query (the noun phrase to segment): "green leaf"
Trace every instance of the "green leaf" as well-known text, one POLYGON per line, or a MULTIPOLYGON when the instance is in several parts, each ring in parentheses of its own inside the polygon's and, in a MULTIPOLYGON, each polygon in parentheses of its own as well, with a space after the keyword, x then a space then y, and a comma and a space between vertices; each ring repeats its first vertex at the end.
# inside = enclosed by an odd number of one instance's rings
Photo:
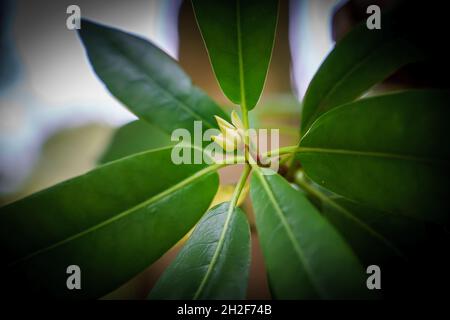
POLYGON ((340 195, 382 211, 413 216, 423 219, 432 219, 445 220, 448 215, 448 198, 447 191, 450 148, 447 138, 450 94, 446 92, 420 90, 422 91, 409 91, 364 99, 332 110, 320 117, 301 140, 299 157, 306 174, 318 184, 340 195))
POLYGON ((405 262, 416 253, 417 244, 421 242, 425 237, 426 232, 424 224, 405 216, 378 211, 360 204, 341 197, 330 197, 328 202, 324 203, 323 210, 324 216, 338 229, 361 259, 368 265, 375 264, 379 265, 382 261, 395 260, 401 259, 405 262))
POLYGON ((411 31, 401 24, 397 24, 396 16, 382 15, 383 27, 379 30, 368 30, 365 21, 351 31, 336 46, 327 57, 316 73, 310 84, 304 97, 301 124, 302 134, 306 133, 314 121, 322 114, 335 107, 354 100, 362 95, 372 87, 386 78, 404 65, 424 59, 424 53, 421 46, 416 41, 411 31))
POLYGON ((322 298, 326 299, 361 298, 367 297, 369 293, 366 287, 366 281, 362 267, 353 252, 335 230, 308 200, 304 194, 296 190, 279 175, 265 175, 257 169, 251 180, 251 195, 256 217, 256 222, 272 292, 275 298, 282 299, 301 299, 322 298))
POLYGON ((233 103, 238 104, 245 110, 251 110, 256 104, 262 92, 271 56, 274 40, 278 14, 278 0, 221 0, 217 1, 203 0, 193 0, 192 2, 197 22, 207 48, 213 69, 220 85, 224 93, 233 103))
POLYGON ((169 146, 175 144, 171 140, 169 135, 144 121, 140 120, 136 120, 125 125, 117 129, 114 134, 109 145, 100 158, 98 163, 104 163, 119 159, 130 155, 148 150, 169 146))
POLYGON ((86 174, 62 183, 2 208, 0 212, 0 241, 6 269, 2 275, 11 281, 11 290, 16 287, 19 294, 73 298, 97 298, 111 291, 150 265, 187 233, 207 209, 218 187, 218 177, 214 166, 208 167, 201 165, 174 165, 171 160, 171 147, 142 153, 103 165, 86 174), (81 269, 81 290, 68 290, 66 286, 66 268, 70 265, 78 265, 81 269))
POLYGON ((194 121, 202 121, 203 129, 216 128, 214 114, 228 119, 227 115, 206 95, 192 84, 188 77, 173 59, 150 42, 143 39, 112 28, 100 25, 83 19, 79 34, 84 44, 90 61, 99 78, 103 81, 110 92, 138 117, 146 121, 170 135, 174 129, 185 128, 194 133, 194 121))
POLYGON ((250 233, 246 215, 238 208, 230 209, 228 201, 211 209, 201 220, 186 244, 176 258, 166 270, 153 289, 150 295, 150 299, 245 299, 250 261, 250 233))
POLYGON ((321 210, 324 217, 334 225, 344 237, 361 260, 367 265, 378 264, 389 261, 406 262, 408 258, 415 255, 418 242, 424 240, 426 232, 425 227, 423 223, 402 215, 394 214, 372 209, 363 205, 333 194, 319 186, 313 184, 304 177, 303 173, 297 173, 295 180, 297 184, 315 199, 319 201, 318 206, 321 210))

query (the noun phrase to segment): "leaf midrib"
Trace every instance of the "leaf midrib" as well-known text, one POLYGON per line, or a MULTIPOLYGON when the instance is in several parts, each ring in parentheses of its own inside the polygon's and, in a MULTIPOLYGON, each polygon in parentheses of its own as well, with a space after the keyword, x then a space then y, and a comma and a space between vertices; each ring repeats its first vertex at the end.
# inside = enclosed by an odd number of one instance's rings
POLYGON ((65 239, 59 241, 54 244, 38 250, 29 254, 10 263, 7 267, 11 267, 24 262, 36 256, 56 248, 93 232, 111 224, 116 221, 126 217, 144 207, 151 205, 164 198, 176 192, 185 186, 215 171, 222 165, 216 164, 207 167, 186 178, 180 182, 148 199, 127 210, 101 222, 83 231, 77 233, 65 239))
POLYGON ((277 202, 274 194, 264 177, 260 170, 256 170, 257 176, 260 180, 263 187, 267 193, 270 201, 271 201, 280 220, 283 226, 294 249, 301 264, 303 265, 313 287, 315 288, 316 292, 324 295, 319 285, 317 284, 311 268, 308 264, 302 249, 298 244, 295 237, 293 232, 290 227, 282 211, 277 202))
POLYGON ((234 208, 229 202, 229 206, 227 210, 227 216, 214 253, 210 263, 209 263, 207 271, 203 277, 201 282, 193 297, 193 301, 199 298, 210 277, 215 266, 216 265, 221 252, 225 241, 225 237, 228 230, 234 208))
POLYGON ((430 163, 444 165, 448 165, 449 161, 441 159, 429 158, 425 157, 421 157, 410 155, 392 153, 384 152, 378 152, 364 151, 345 149, 322 148, 308 147, 300 147, 297 152, 300 153, 311 153, 334 154, 356 156, 374 157, 390 159, 402 160, 416 162, 430 163))
POLYGON ((236 0, 236 19, 237 33, 238 55, 239 78, 240 84, 240 94, 242 111, 247 113, 247 110, 245 90, 243 63, 242 43, 241 39, 242 33, 241 29, 240 0, 236 0))

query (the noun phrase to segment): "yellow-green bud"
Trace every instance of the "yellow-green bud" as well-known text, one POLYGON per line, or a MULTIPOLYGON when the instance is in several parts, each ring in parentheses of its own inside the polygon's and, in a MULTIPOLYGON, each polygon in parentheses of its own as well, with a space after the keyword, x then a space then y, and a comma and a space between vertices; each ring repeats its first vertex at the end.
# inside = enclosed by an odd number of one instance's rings
MULTIPOLYGON (((225 120, 217 116, 215 116, 217 122, 221 132, 220 134, 212 137, 212 140, 218 144, 223 149, 227 152, 232 151, 243 148, 244 144, 242 135, 240 133, 243 129, 237 128, 225 120)), ((235 118, 234 123, 240 127, 242 124, 239 118, 236 113, 232 114, 232 119, 235 118)))
POLYGON ((231 113, 231 117, 232 123, 236 128, 237 129, 242 129, 243 131, 244 127, 243 124, 240 118, 235 110, 234 109, 231 113))

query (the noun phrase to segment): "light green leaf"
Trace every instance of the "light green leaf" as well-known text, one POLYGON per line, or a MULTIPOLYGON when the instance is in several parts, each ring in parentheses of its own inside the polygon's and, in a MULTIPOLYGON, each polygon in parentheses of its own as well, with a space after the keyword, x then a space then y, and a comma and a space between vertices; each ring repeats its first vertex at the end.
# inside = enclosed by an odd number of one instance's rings
POLYGON ((363 269, 353 252, 348 246, 343 239, 309 201, 304 194, 296 190, 279 175, 265 175, 257 169, 251 180, 251 195, 256 217, 256 223, 272 293, 277 299, 308 299, 321 298, 325 299, 366 298, 370 294, 367 288, 363 269))
POLYGON ((149 151, 108 163, 86 174, 64 182, 0 209, 0 237, 5 269, 3 276, 11 282, 11 290, 17 289, 20 294, 69 298, 96 298, 108 293, 150 265, 187 233, 207 209, 218 187, 218 177, 214 166, 208 167, 201 165, 174 165, 171 160, 171 147, 149 151), (70 265, 78 265, 81 269, 81 290, 68 290, 66 286, 66 268, 70 265))
POLYGON ((364 99, 332 110, 320 117, 301 140, 299 157, 306 174, 318 184, 340 195, 382 211, 413 216, 423 219, 434 219, 443 220, 447 219, 449 206, 447 191, 450 148, 447 139, 450 94, 446 92, 420 90, 422 91, 409 91, 364 99))
POLYGON ((245 215, 238 207, 231 211, 228 202, 219 205, 210 210, 201 220, 186 244, 172 263, 166 270, 153 289, 150 295, 150 299, 244 299, 246 295, 250 258, 250 235, 249 226, 245 215))
POLYGON ((354 100, 362 95, 372 87, 386 78, 404 65, 424 59, 424 53, 421 46, 414 40, 414 36, 409 29, 397 22, 396 17, 391 15, 382 15, 383 27, 379 30, 371 30, 367 28, 365 21, 356 27, 338 43, 325 60, 310 83, 304 98, 301 122, 301 130, 303 135, 321 114, 335 107, 354 100))
POLYGON ((119 159, 130 155, 148 150, 169 146, 175 144, 171 140, 169 135, 144 121, 140 120, 135 120, 117 129, 114 134, 107 148, 99 159, 99 163, 104 163, 119 159))
POLYGON ((192 2, 196 18, 206 46, 215 74, 224 93, 233 103, 238 104, 245 110, 251 110, 256 104, 262 92, 271 56, 274 41, 278 12, 278 0, 220 0, 216 1, 204 0, 193 0, 192 2))
POLYGON ((83 20, 80 35, 86 49, 87 54, 95 72, 104 83, 110 92, 138 117, 169 134, 174 130, 180 128, 187 128, 192 134, 194 130, 194 121, 202 121, 203 129, 216 128, 214 114, 228 119, 227 115, 206 95, 200 90, 192 85, 191 81, 174 60, 150 42, 139 37, 85 20, 83 20))

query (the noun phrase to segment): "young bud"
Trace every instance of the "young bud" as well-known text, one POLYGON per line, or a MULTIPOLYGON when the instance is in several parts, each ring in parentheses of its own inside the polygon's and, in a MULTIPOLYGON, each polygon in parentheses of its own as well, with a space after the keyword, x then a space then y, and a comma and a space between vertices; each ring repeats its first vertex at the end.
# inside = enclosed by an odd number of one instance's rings
POLYGON ((237 129, 239 129, 243 130, 244 128, 243 124, 239 116, 235 110, 234 109, 231 113, 231 117, 232 123, 237 129))
POLYGON ((239 149, 243 147, 243 142, 241 137, 237 132, 236 130, 227 129, 225 135, 222 134, 222 133, 216 136, 212 136, 212 140, 215 142, 223 149, 227 152, 233 151, 237 149, 239 149))
POLYGON ((224 134, 226 134, 226 130, 229 129, 235 129, 235 127, 231 124, 225 120, 218 116, 215 116, 215 118, 218 124, 220 131, 224 134))
POLYGON ((221 133, 218 135, 211 137, 213 141, 217 143, 223 149, 227 152, 236 150, 237 149, 242 149, 244 146, 243 130, 242 123, 237 114, 233 110, 232 115, 233 123, 238 125, 238 128, 237 128, 225 120, 217 116, 215 116, 217 122, 219 126, 221 133))

